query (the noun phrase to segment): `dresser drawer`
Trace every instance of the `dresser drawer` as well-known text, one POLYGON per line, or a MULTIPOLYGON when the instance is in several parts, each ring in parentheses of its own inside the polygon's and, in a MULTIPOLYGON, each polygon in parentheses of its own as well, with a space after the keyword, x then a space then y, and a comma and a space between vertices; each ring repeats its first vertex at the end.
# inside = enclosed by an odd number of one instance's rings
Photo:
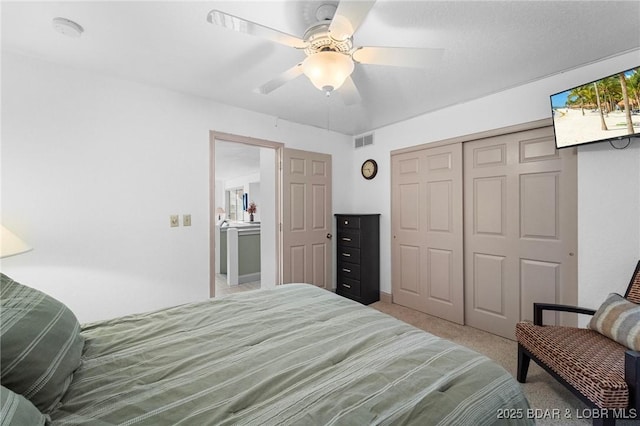
POLYGON ((337 240, 338 247, 351 247, 360 248, 360 234, 356 232, 351 232, 339 231, 338 234, 338 242, 337 240))
POLYGON ((338 286, 337 293, 345 293, 356 296, 360 296, 360 283, 359 281, 343 278, 338 281, 338 286))
POLYGON ((358 217, 339 216, 337 220, 337 225, 339 230, 342 229, 360 229, 360 218, 358 217))
POLYGON ((358 264, 360 263, 360 250, 356 248, 346 247, 341 247, 339 244, 338 249, 338 260, 341 261, 358 264))
POLYGON ((343 278, 353 279, 356 280, 360 280, 360 265, 352 263, 340 262, 339 261, 337 270, 338 274, 338 279, 343 278))

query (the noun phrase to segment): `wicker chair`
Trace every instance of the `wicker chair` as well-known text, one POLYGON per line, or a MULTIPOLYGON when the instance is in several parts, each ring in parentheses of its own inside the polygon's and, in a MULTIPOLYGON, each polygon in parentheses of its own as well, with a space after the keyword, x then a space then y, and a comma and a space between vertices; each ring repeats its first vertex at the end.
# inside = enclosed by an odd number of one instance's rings
MULTIPOLYGON (((548 310, 594 315, 595 310, 564 305, 534 303, 534 322, 521 322, 516 325, 516 336, 518 344, 518 356, 517 379, 521 384, 525 382, 531 358, 556 379, 570 390, 589 407, 595 410, 590 413, 594 425, 614 425, 617 418, 631 418, 640 419, 640 352, 629 350, 625 347, 593 330, 571 327, 542 325, 543 311, 548 310)), ((633 303, 640 304, 640 262, 639 261, 624 297, 633 303)))

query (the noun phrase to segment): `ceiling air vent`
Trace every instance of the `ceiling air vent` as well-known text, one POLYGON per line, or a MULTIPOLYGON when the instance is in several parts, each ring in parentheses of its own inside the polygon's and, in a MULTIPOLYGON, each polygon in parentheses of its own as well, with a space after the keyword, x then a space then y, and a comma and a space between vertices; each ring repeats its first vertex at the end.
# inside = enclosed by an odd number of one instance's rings
POLYGON ((355 148, 359 148, 373 144, 373 133, 369 133, 371 134, 365 134, 354 138, 354 144, 355 148))

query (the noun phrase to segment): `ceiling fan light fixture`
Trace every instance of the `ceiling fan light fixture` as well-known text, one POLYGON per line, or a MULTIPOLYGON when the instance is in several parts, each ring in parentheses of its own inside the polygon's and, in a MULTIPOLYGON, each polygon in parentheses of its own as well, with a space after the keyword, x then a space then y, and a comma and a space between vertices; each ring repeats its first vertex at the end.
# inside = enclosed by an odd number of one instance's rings
POLYGON ((345 54, 333 51, 321 51, 310 55, 303 61, 303 72, 310 80, 315 87, 325 92, 330 92, 339 88, 354 70, 354 63, 351 57, 345 54))

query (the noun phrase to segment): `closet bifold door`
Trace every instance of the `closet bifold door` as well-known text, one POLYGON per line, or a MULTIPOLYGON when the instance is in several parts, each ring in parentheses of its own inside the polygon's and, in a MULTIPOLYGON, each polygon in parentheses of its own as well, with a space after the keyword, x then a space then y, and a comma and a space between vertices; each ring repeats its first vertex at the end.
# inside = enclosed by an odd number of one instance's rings
POLYGON ((462 150, 461 143, 447 145, 396 154, 391 156, 392 192, 391 212, 392 246, 392 284, 393 302, 411 308, 461 324, 464 323, 463 265, 462 150))
MULTIPOLYGON (((515 324, 521 320, 532 320, 532 307, 534 302, 577 304, 577 161, 575 149, 556 150, 551 126, 534 129, 464 143, 465 309, 465 318, 468 325, 513 339, 515 324)), ((577 317, 549 312, 544 319, 546 324, 576 325, 577 317)))

